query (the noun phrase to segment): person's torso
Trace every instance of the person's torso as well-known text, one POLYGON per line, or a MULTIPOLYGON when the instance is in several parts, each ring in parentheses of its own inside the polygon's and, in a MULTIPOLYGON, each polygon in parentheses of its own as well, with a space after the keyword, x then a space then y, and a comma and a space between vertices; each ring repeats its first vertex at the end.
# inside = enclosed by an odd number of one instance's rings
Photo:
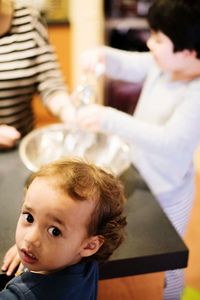
MULTIPOLYGON (((165 155, 161 152, 159 153, 152 151, 146 151, 133 143, 131 154, 132 160, 139 170, 155 194, 157 195, 177 189, 191 181, 189 177, 193 177, 193 159, 192 154, 184 153, 176 153, 176 155, 165 155)), ((188 101, 188 99, 185 100, 184 96, 188 88, 188 84, 184 82, 172 82, 168 74, 162 74, 156 67, 148 77, 146 81, 134 115, 135 118, 151 125, 160 126, 164 128, 167 123, 172 117, 174 113, 183 103, 183 101, 188 101)))
POLYGON ((38 61, 38 56, 42 50, 38 47, 37 40, 42 42, 42 38, 38 36, 38 32, 35 29, 35 22, 30 8, 14 5, 13 17, 10 29, 5 35, 0 38, 0 123, 2 123, 13 126, 16 128, 24 135, 32 129, 34 125, 34 115, 32 109, 32 98, 36 91, 37 91, 38 77, 40 73, 40 63, 42 66, 42 55, 41 58, 41 62, 38 61))

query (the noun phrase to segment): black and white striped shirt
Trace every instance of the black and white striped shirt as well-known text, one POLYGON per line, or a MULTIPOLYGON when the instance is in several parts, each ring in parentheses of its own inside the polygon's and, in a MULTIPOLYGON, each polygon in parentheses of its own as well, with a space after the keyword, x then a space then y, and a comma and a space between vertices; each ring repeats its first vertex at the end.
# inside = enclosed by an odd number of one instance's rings
POLYGON ((10 29, 4 36, 0 37, 0 123, 13 126, 21 132, 22 136, 34 128, 34 116, 32 108, 32 100, 33 96, 37 91, 40 95, 45 105, 50 95, 55 92, 66 91, 66 87, 63 79, 60 70, 52 45, 49 44, 47 30, 43 21, 40 15, 34 8, 21 6, 15 4, 13 13, 13 17, 10 29))

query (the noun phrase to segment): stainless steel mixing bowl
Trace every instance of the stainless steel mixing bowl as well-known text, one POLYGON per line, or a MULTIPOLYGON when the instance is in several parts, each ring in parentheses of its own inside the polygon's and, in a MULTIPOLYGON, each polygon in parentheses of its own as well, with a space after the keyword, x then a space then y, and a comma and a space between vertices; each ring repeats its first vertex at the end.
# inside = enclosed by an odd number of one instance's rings
POLYGON ((112 135, 107 135, 100 133, 91 133, 78 130, 70 130, 66 128, 64 124, 60 123, 58 124, 54 124, 39 128, 34 130, 24 137, 20 143, 19 148, 20 158, 28 169, 34 172, 38 170, 43 165, 47 163, 63 157, 75 157, 84 158, 86 161, 93 162, 97 165, 102 167, 116 175, 120 175, 125 170, 129 167, 130 163, 129 154, 129 147, 116 136, 112 135))

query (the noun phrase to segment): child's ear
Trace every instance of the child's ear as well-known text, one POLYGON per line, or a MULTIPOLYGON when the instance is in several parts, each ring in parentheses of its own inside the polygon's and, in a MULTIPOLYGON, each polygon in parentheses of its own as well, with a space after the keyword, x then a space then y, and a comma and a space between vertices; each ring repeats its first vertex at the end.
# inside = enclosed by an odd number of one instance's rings
POLYGON ((93 236, 91 237, 90 237, 85 241, 81 250, 80 255, 83 257, 87 257, 92 255, 96 253, 102 245, 104 242, 104 238, 101 236, 93 236))

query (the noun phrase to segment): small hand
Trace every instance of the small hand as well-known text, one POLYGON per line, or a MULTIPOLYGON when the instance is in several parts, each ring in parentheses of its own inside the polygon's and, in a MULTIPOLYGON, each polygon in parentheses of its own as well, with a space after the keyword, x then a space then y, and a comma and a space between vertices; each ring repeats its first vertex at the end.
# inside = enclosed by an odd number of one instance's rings
POLYGON ((17 249, 16 245, 13 245, 6 253, 3 260, 3 265, 1 266, 1 270, 6 273, 7 276, 9 276, 13 274, 17 269, 17 272, 21 272, 22 271, 24 267, 21 262, 17 249))
POLYGON ((84 106, 78 110, 77 117, 77 123, 80 128, 84 130, 95 131, 103 131, 103 123, 105 115, 106 109, 106 107, 102 105, 94 104, 90 104, 92 105, 88 105, 84 106))
POLYGON ((98 77, 104 73, 105 71, 105 62, 104 47, 97 47, 92 49, 91 49, 84 52, 81 57, 81 67, 84 73, 94 73, 95 76, 98 77))
POLYGON ((21 136, 19 131, 18 131, 12 126, 10 126, 3 124, 1 125, 0 126, 0 148, 7 149, 14 147, 21 136))

